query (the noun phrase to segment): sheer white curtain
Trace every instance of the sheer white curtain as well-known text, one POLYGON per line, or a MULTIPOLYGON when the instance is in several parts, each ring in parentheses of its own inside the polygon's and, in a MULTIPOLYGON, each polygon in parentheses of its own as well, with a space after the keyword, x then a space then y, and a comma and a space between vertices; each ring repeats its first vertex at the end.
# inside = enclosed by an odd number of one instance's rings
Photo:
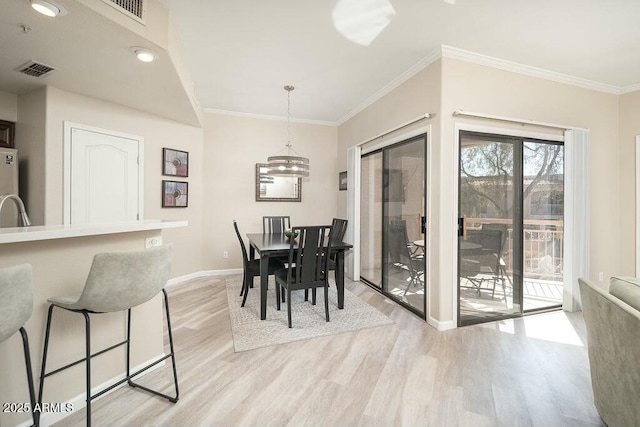
POLYGON ((589 265, 590 247, 589 243, 590 229, 589 198, 589 131, 572 129, 565 132, 565 219, 564 276, 564 284, 563 307, 566 311, 580 311, 581 305, 578 284, 578 277, 589 277, 589 265))
POLYGON ((353 249, 347 253, 345 261, 347 273, 348 277, 355 281, 360 280, 360 187, 361 165, 361 146, 352 146, 347 151, 347 217, 349 225, 347 229, 346 242, 353 244, 353 249))

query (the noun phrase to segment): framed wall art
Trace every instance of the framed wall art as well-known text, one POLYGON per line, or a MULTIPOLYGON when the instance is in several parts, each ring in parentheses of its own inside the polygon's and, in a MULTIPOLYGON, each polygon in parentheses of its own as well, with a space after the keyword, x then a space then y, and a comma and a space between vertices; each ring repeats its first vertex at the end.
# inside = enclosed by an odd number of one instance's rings
POLYGON ((162 207, 188 207, 188 182, 184 182, 164 180, 162 182, 162 207))
POLYGON ((189 156, 188 152, 166 148, 163 148, 163 175, 168 176, 188 177, 188 160, 189 156))
POLYGON ((339 191, 343 191, 347 190, 347 171, 344 171, 339 173, 339 191))

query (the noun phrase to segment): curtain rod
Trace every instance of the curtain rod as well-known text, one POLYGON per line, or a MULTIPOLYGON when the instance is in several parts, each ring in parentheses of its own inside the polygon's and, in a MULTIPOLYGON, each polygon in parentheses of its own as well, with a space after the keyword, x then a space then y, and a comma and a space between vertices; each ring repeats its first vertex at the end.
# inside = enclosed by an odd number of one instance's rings
POLYGON ((464 116, 480 118, 518 123, 522 124, 526 124, 545 127, 551 128, 555 128, 567 130, 581 130, 588 131, 588 128, 583 128, 579 127, 562 125, 544 122, 530 120, 526 120, 501 116, 460 110, 453 111, 453 116, 464 116))
POLYGON ((389 134, 412 124, 421 120, 426 119, 433 118, 435 115, 435 113, 425 113, 420 116, 404 123, 398 126, 388 130, 362 142, 356 145, 360 146, 368 143, 389 134))

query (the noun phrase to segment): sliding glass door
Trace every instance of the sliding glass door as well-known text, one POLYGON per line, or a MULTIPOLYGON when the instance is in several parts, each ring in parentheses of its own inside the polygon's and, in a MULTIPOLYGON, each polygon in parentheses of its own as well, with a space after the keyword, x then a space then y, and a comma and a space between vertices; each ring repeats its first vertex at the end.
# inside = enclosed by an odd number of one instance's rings
POLYGON ((464 325, 520 315, 526 311, 557 307, 562 303, 563 193, 563 146, 559 143, 461 131, 459 150, 459 226, 458 249, 458 324, 464 325))
POLYGON ((425 291, 425 187, 425 134, 362 156, 361 192, 361 276, 363 280, 393 299, 424 317, 426 300, 425 291))

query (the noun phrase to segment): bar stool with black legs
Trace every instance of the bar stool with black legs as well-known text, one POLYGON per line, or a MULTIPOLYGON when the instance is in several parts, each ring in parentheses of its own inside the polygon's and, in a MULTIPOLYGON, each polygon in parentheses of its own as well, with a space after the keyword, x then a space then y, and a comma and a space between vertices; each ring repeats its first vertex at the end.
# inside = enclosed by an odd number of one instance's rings
POLYGON ((44 345, 38 402, 42 402, 45 378, 83 362, 86 364, 86 425, 91 426, 91 401, 106 393, 124 382, 175 403, 179 396, 178 384, 174 349, 167 293, 164 287, 169 277, 172 254, 172 245, 165 245, 138 252, 122 252, 104 253, 95 255, 85 286, 80 296, 50 298, 44 345), (133 373, 130 372, 131 309, 150 300, 161 292, 163 292, 170 349, 170 353, 133 373), (47 373, 46 366, 52 316, 54 307, 82 314, 85 320, 85 358, 76 361, 47 373), (127 310, 127 336, 125 340, 101 351, 91 354, 90 339, 90 315, 121 311, 127 310), (126 377, 112 385, 91 396, 91 359, 95 357, 126 344, 126 377), (168 358, 172 361, 175 396, 170 396, 143 386, 131 381, 134 377, 168 358))
POLYGON ((8 339, 20 330, 22 338, 30 401, 33 424, 38 426, 38 418, 35 414, 35 397, 28 336, 24 326, 31 316, 33 309, 32 268, 30 264, 22 264, 17 266, 0 269, 0 343, 8 339))

